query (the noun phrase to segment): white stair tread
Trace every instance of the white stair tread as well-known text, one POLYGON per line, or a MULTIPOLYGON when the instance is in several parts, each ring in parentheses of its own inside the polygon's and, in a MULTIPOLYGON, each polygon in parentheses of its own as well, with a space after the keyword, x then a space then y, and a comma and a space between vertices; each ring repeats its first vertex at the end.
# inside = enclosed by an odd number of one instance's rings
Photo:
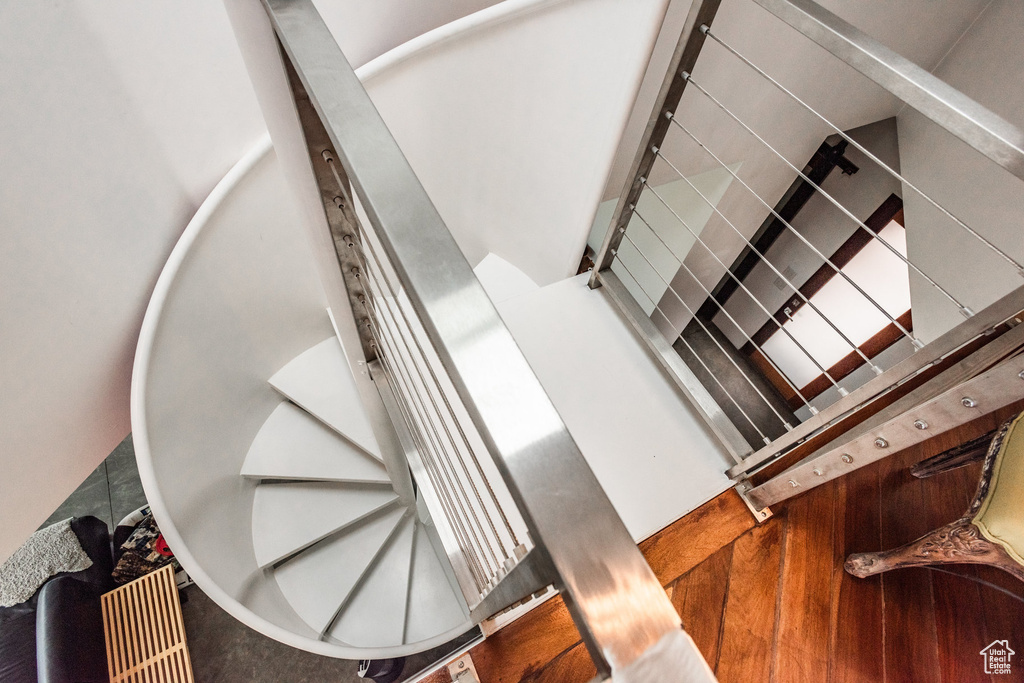
POLYGON ((393 508, 305 551, 275 569, 274 576, 284 596, 301 619, 319 633, 323 633, 362 575, 392 534, 406 512, 406 508, 395 504, 393 508))
POLYGON ((412 547, 416 524, 414 516, 410 515, 401 523, 400 527, 379 559, 343 609, 329 632, 329 636, 351 646, 362 647, 377 647, 396 646, 403 643, 405 621, 410 575, 412 547))
POLYGON ((278 371, 269 381, 275 389, 346 438, 376 458, 381 459, 380 450, 364 410, 363 405, 340 344, 334 336, 303 352, 278 371))
POLYGON ((538 290, 539 286, 518 268, 494 253, 488 253, 474 269, 474 273, 493 302, 498 303, 520 295, 538 290))
POLYGON ((293 404, 286 401, 281 403, 267 419, 253 441, 242 467, 242 476, 265 478, 387 483, 390 481, 386 470, 380 463, 293 404))
POLYGON ((407 609, 405 643, 413 643, 428 639, 467 623, 469 616, 453 589, 443 567, 432 546, 425 526, 417 524, 414 544, 412 572, 409 593, 409 604, 407 609))
POLYGON ((252 523, 253 542, 256 559, 260 566, 267 566, 309 545, 395 501, 397 497, 391 488, 361 486, 331 482, 290 482, 288 483, 263 484, 256 488, 253 502, 252 523))

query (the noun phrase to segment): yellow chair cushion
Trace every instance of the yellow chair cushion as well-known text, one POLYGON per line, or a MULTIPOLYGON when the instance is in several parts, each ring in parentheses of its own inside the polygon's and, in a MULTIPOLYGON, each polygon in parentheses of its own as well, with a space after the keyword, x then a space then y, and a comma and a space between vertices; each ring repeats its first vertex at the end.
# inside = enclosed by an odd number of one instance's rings
POLYGON ((1012 423, 998 451, 988 493, 973 521, 987 539, 1003 547, 1014 560, 1024 566, 1024 412, 1012 423))

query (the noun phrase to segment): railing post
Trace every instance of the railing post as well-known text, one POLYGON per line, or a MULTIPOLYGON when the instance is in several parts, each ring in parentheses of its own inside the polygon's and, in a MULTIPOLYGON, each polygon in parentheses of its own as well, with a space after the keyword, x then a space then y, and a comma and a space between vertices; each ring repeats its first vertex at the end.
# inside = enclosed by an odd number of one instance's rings
POLYGON ((666 77, 660 89, 650 118, 643 134, 639 148, 614 211, 608 231, 594 262, 594 268, 588 285, 592 288, 600 287, 599 273, 609 268, 632 214, 657 155, 653 148, 662 144, 671 121, 665 114, 673 112, 687 86, 688 80, 683 74, 692 71, 705 41, 705 36, 701 29, 702 25, 711 25, 718 10, 721 0, 694 0, 670 63, 666 77))

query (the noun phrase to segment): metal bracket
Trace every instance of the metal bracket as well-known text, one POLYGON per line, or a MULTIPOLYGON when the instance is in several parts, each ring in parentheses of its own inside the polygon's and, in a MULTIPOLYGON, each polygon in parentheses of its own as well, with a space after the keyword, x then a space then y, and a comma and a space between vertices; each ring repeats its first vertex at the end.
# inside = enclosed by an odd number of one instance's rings
POLYGON ((754 488, 750 481, 741 481, 736 485, 735 489, 739 496, 753 516, 758 524, 763 523, 773 517, 773 513, 768 506, 760 507, 753 503, 747 494, 754 488))
POLYGON ((452 678, 453 683, 480 683, 480 679, 473 662, 470 654, 466 653, 461 657, 448 665, 448 670, 452 678))

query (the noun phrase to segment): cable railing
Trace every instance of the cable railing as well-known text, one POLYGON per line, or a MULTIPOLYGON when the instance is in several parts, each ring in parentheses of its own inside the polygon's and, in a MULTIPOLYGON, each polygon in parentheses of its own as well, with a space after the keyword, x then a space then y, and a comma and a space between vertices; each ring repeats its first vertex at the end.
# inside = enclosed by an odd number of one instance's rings
MULTIPOLYGON (((745 32, 714 27, 720 0, 695 1, 596 259, 590 286, 605 286, 647 346, 695 403, 737 462, 728 474, 748 481, 752 501, 766 505, 882 456, 855 457, 841 450, 843 432, 913 408, 948 390, 949 376, 964 381, 1007 358, 1007 350, 982 349, 1022 321, 1024 282, 982 298, 944 264, 920 259, 921 231, 931 228, 920 206, 937 213, 962 238, 986 254, 985 270, 1024 276, 1024 251, 954 207, 850 126, 835 123, 838 106, 827 107, 795 92, 808 86, 797 69, 762 63, 766 51, 738 42, 745 32), (829 175, 837 167, 855 180, 862 167, 893 193, 868 216, 862 201, 829 175), (762 86, 774 93, 775 118, 750 105, 762 86), (725 190, 715 195, 698 179, 714 172, 725 179, 725 190), (963 321, 936 328, 942 305, 957 312, 963 321), (792 156, 808 142, 822 143, 809 162, 792 156), (939 303, 919 306, 930 289, 939 303), (791 108, 809 117, 803 128, 791 108), (791 182, 789 191, 772 194, 783 182, 791 182), (856 163, 843 156, 852 148, 856 163), (737 82, 748 88, 737 97, 737 82)), ((893 94, 890 118, 906 106, 1024 180, 1024 133, 810 0, 742 0, 775 16, 759 15, 758 32, 798 30, 815 57, 851 67, 836 78, 871 80, 878 102, 893 94)), ((995 407, 1024 396, 1024 389, 990 401, 995 407)), ((889 442, 879 436, 874 448, 884 452, 889 442)))
POLYGON ((473 572, 473 592, 479 598, 495 586, 513 564, 524 556, 527 548, 521 541, 495 491, 496 471, 485 472, 482 458, 486 457, 486 449, 449 381, 445 382, 440 360, 429 349, 429 343, 408 298, 393 281, 393 268, 386 267, 380 248, 374 247, 371 236, 362 231, 348 240, 347 245, 356 255, 366 287, 359 300, 374 348, 379 349, 381 368, 399 404, 403 424, 416 445, 416 451, 435 493, 446 522, 456 535, 460 553, 468 560, 473 572))
POLYGON ((390 423, 371 420, 382 444, 400 444, 400 462, 384 454, 390 473, 411 472, 417 511, 433 524, 474 622, 480 623, 552 586, 559 590, 600 674, 606 675, 641 665, 662 666, 659 681, 713 680, 713 675, 680 627, 680 619, 455 242, 310 0, 261 0, 281 50, 280 58, 296 117, 282 116, 271 129, 279 155, 307 155, 309 164, 290 167, 308 180, 299 189, 323 211, 314 222, 328 227, 336 259, 318 262, 341 342, 351 362, 366 365, 390 423))

